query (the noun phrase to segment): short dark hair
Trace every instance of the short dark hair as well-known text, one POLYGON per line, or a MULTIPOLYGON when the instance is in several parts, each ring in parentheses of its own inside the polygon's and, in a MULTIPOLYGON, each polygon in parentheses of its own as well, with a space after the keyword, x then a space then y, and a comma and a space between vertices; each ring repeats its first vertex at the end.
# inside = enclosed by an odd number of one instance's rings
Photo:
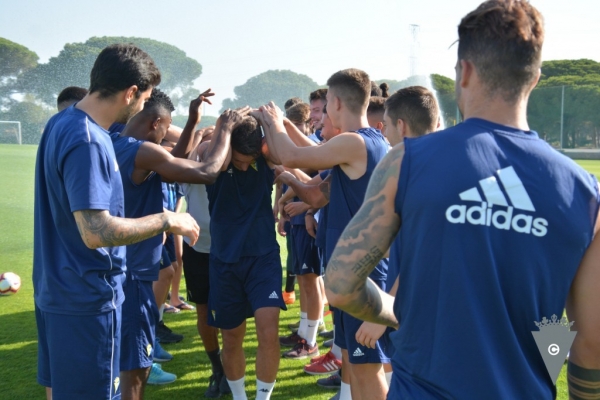
POLYGON ((385 109, 394 126, 396 126, 398 119, 402 119, 407 124, 414 135, 419 136, 435 131, 439 118, 439 108, 434 94, 426 88, 421 86, 411 86, 399 90, 388 98, 385 102, 385 109))
POLYGON ((309 98, 309 103, 317 100, 321 100, 324 102, 326 102, 327 89, 326 88, 322 88, 314 91, 310 93, 309 98))
POLYGON ((91 71, 89 93, 93 93, 98 92, 100 98, 107 98, 134 85, 137 85, 138 91, 136 97, 149 88, 157 86, 161 80, 161 74, 151 57, 145 52, 132 44, 114 44, 103 49, 98 56, 91 71))
POLYGON ((153 87, 151 94, 151 96, 145 104, 142 112, 147 115, 154 114, 156 117, 165 112, 172 113, 175 109, 175 108, 169 96, 163 92, 159 89, 153 87))
POLYGON ((310 121, 310 106, 305 103, 298 103, 286 110, 286 117, 294 123, 305 123, 310 121))
POLYGON ((57 106, 60 106, 61 103, 68 102, 72 101, 75 102, 82 100, 87 94, 88 90, 84 88, 75 86, 70 86, 63 89, 59 94, 57 98, 57 106))
POLYGON ((458 60, 467 60, 473 63, 482 82, 492 95, 500 94, 505 101, 514 102, 532 85, 541 65, 541 52, 544 38, 543 17, 528 1, 512 0, 490 0, 485 2, 462 19, 458 28, 458 60))
POLYGON ((376 97, 371 96, 369 100, 369 104, 367 110, 367 115, 371 115, 379 113, 383 114, 385 110, 385 103, 386 99, 380 96, 374 96, 376 97))
POLYGON ((330 88, 334 88, 342 101, 352 113, 361 113, 367 106, 368 100, 370 96, 371 86, 371 81, 367 72, 352 68, 339 71, 334 74, 328 79, 327 84, 330 88))
POLYGON ((298 97, 292 97, 285 102, 284 107, 284 108, 286 111, 291 107, 297 104, 302 103, 303 103, 302 99, 301 99, 298 97))
POLYGON ((232 149, 244 155, 256 157, 260 156, 262 153, 262 130, 257 120, 253 116, 248 116, 238 125, 234 128, 231 134, 231 143, 232 149))
POLYGON ((382 97, 382 91, 380 87, 378 86, 376 82, 372 81, 371 82, 371 89, 370 96, 382 97))

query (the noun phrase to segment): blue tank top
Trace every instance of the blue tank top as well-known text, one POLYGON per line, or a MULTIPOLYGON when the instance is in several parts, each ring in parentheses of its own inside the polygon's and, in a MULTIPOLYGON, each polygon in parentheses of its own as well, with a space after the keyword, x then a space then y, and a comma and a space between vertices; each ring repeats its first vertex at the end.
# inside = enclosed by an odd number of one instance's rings
MULTIPOLYGON (((348 177, 339 166, 335 166, 332 171, 329 208, 327 214, 326 241, 326 254, 328 261, 343 231, 362 205, 370 178, 377 164, 387 153, 389 148, 382 134, 374 128, 364 128, 355 132, 363 138, 367 152, 367 164, 366 171, 360 178, 353 180, 348 177)), ((387 259, 383 259, 368 276, 372 279, 378 281, 385 280, 387 275, 387 259)))
MULTIPOLYGON (((161 188, 161 178, 153 171, 142 184, 138 185, 132 181, 132 176, 135 166, 136 155, 143 142, 134 138, 114 134, 111 136, 122 179, 125 201, 125 218, 138 218, 163 212, 163 194, 161 188)), ((154 281, 158 279, 162 246, 163 235, 161 234, 138 243, 127 245, 127 263, 128 271, 134 279, 149 281, 154 281)))
POLYGON ((237 263, 240 257, 264 255, 279 248, 275 234, 275 223, 271 203, 271 196, 274 179, 274 174, 267 164, 265 160, 261 155, 246 171, 237 170, 231 162, 226 171, 221 172, 214 184, 206 186, 209 202, 211 241, 211 254, 226 263, 237 263))
POLYGON ((568 291, 584 253, 591 242, 599 201, 596 180, 571 160, 555 151, 533 131, 525 132, 477 119, 470 120, 441 132, 415 139, 406 139, 395 210, 402 217, 402 227, 399 233, 399 263, 400 283, 394 308, 400 327, 391 337, 396 351, 393 359, 394 375, 390 397, 395 398, 526 399, 549 399, 557 394, 531 333, 538 330, 534 322, 553 315, 562 316, 568 291))

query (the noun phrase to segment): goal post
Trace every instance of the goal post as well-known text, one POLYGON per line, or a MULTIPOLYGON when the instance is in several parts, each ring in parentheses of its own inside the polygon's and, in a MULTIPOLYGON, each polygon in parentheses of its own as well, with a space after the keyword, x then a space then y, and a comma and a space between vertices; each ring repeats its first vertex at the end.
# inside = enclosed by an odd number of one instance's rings
POLYGON ((4 129, 0 132, 0 136, 5 136, 14 134, 18 144, 20 145, 22 144, 21 123, 20 121, 0 121, 0 129, 4 126, 11 124, 17 128, 12 130, 13 132, 4 129))

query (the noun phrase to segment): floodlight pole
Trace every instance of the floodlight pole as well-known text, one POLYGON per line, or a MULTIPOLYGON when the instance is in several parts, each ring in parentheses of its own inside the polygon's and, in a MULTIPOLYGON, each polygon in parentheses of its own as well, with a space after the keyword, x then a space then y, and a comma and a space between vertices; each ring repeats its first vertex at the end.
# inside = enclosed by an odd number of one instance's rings
POLYGON ((561 116, 560 135, 560 148, 563 149, 563 138, 564 118, 564 99, 565 87, 563 84, 562 88, 561 105, 561 116))

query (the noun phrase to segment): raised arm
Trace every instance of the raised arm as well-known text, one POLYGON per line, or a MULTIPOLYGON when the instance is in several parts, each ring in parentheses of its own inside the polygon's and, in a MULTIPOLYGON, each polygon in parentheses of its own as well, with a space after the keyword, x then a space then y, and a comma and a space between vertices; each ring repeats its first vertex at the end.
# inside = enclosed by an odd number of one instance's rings
POLYGON ((572 328, 577 334, 571 347, 567 371, 567 376, 570 398, 577 399, 600 399, 600 314, 597 309, 600 302, 600 253, 600 235, 598 234, 599 216, 596 225, 595 236, 590 246, 587 250, 578 269, 569 294, 566 307, 569 320, 574 322, 572 328))
POLYGON ((403 145, 399 145, 390 151, 376 168, 370 180, 364 203, 341 235, 327 268, 325 279, 326 294, 330 304, 362 320, 390 326, 397 328, 398 323, 393 313, 393 297, 380 290, 368 277, 370 273, 388 250, 401 225, 400 216, 395 212, 394 201, 396 196, 401 163, 404 151, 403 145))
POLYGON ((189 237, 192 244, 197 241, 199 233, 199 226, 189 214, 166 212, 135 219, 127 218, 112 217, 107 210, 82 210, 73 212, 82 240, 89 249, 127 245, 140 242, 169 230, 173 233, 189 237))
MULTIPOLYGON (((297 147, 287 134, 283 121, 283 115, 280 109, 272 103, 261 107, 263 124, 267 126, 265 134, 269 146, 284 166, 292 168, 310 168, 314 170, 329 169, 336 165, 353 164, 362 162, 366 168, 366 149, 363 138, 354 133, 343 133, 319 146, 297 147)), ((362 172, 359 176, 364 172, 364 167, 362 172)))
POLYGON ((208 89, 190 102, 188 120, 181 134, 176 146, 172 149, 172 154, 174 157, 187 158, 190 152, 195 148, 194 143, 194 134, 196 126, 200 122, 202 113, 201 112, 202 103, 205 102, 209 104, 212 104, 209 98, 215 94, 208 89))

